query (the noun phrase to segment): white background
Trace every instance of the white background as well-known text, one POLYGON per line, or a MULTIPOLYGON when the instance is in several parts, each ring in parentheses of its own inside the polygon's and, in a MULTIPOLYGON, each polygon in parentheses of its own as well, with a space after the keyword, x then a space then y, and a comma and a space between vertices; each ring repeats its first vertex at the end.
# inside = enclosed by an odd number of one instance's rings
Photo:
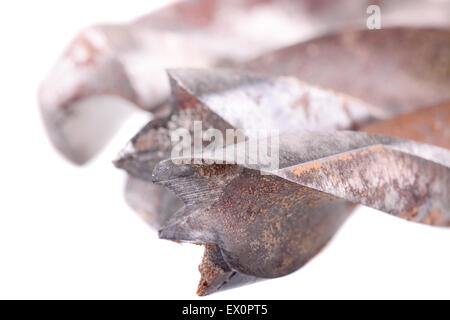
MULTIPOLYGON (((0 10, 0 94, 1 98, 0 253, 0 298, 138 298, 196 298, 195 291, 199 277, 197 269, 202 253, 202 247, 191 245, 181 245, 157 239, 157 235, 126 206, 123 199, 124 174, 112 166, 111 161, 129 138, 145 123, 145 119, 137 116, 131 119, 105 151, 86 167, 75 167, 61 158, 49 143, 41 122, 36 99, 37 86, 68 43, 82 27, 99 22, 126 21, 142 14, 162 3, 158 1, 42 1, 11 1, 3 3, 0 10)), ((216 299, 294 298, 450 298, 450 230, 429 227, 406 222, 366 208, 360 208, 348 221, 329 245, 314 259, 303 268, 292 275, 209 296, 216 299)))

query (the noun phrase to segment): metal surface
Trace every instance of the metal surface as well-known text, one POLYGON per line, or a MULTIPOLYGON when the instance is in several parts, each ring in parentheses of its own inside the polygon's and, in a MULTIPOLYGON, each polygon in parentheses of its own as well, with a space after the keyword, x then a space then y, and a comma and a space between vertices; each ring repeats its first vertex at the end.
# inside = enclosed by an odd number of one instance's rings
MULTIPOLYGON (((280 169, 267 171, 265 176, 260 174, 258 165, 214 164, 190 165, 177 163, 188 159, 167 160, 159 163, 153 173, 154 181, 168 188, 184 201, 185 207, 176 213, 159 232, 161 238, 187 242, 216 244, 221 253, 230 277, 235 274, 261 278, 279 277, 295 271, 320 251, 344 221, 354 204, 363 204, 405 219, 437 226, 450 226, 450 150, 406 140, 357 132, 335 132, 303 132, 280 136, 280 169)), ((223 280, 223 272, 218 272, 217 279, 209 274, 208 264, 204 262, 200 270, 204 275, 199 290, 199 294, 207 294, 219 289, 227 280, 223 280)), ((196 155, 203 160, 221 160, 210 154, 196 155)))
POLYGON ((365 126, 360 130, 370 133, 379 133, 384 135, 419 141, 450 149, 450 102, 432 107, 424 108, 420 110, 397 117, 388 121, 370 124, 365 126))
MULTIPOLYGON (((169 117, 150 121, 127 145, 115 161, 116 166, 125 170, 133 177, 141 180, 141 186, 146 181, 151 182, 153 168, 160 161, 169 158, 172 147, 170 136, 174 130, 185 128, 192 132, 194 120, 202 121, 202 129, 214 128, 222 132, 230 128, 243 129, 246 135, 251 136, 261 131, 278 128, 281 132, 287 132, 301 128, 306 130, 325 129, 333 130, 340 129, 357 128, 367 123, 384 119, 386 115, 383 109, 371 106, 357 99, 308 85, 293 78, 255 76, 230 70, 218 69, 181 69, 168 71, 173 93, 172 105, 173 111, 169 117)), ((131 207, 138 209, 155 228, 176 210, 170 210, 166 206, 163 211, 156 208, 153 199, 157 198, 164 203, 172 204, 174 209, 179 207, 171 195, 159 190, 157 186, 148 186, 138 189, 127 185, 126 198, 131 207), (153 196, 150 191, 157 194, 153 196)))

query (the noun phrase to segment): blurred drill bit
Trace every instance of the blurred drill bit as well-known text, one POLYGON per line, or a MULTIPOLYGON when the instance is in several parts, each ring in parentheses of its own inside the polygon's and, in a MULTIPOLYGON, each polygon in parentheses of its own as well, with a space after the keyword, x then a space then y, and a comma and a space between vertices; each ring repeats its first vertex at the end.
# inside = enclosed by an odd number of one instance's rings
POLYGON ((351 95, 374 105, 381 106, 393 114, 413 111, 418 108, 446 102, 450 100, 450 29, 394 27, 377 30, 365 30, 344 32, 328 35, 269 53, 246 64, 241 68, 249 72, 275 75, 292 76, 308 83, 351 95))
MULTIPOLYGON (((108 141, 135 107, 163 114, 167 112, 166 101, 169 94, 169 85, 163 69, 177 67, 204 67, 222 65, 236 65, 269 51, 336 30, 344 30, 349 27, 364 28, 367 17, 366 8, 373 1, 328 0, 324 1, 310 0, 231 0, 227 1, 205 0, 189 0, 176 3, 129 23, 96 25, 82 30, 69 46, 40 87, 39 100, 44 121, 52 143, 66 158, 77 164, 83 164, 97 154, 108 141)), ((449 2, 398 0, 400 1, 376 1, 382 8, 383 28, 392 25, 448 25, 449 2)), ((401 46, 417 42, 420 50, 422 40, 433 42, 433 34, 413 39, 397 46, 393 40, 393 50, 401 50, 401 46)), ((420 69, 413 75, 418 78, 427 77, 428 65, 419 65, 420 69)), ((332 56, 319 66, 333 65, 338 57, 332 56)), ((382 73, 384 64, 375 63, 375 67, 382 73)), ((314 54, 315 46, 308 46, 308 53, 314 54)), ((330 77, 344 76, 339 71, 330 77)), ((405 51, 415 57, 415 50, 405 51)), ((388 87, 395 88, 395 82, 388 87)), ((358 52, 364 57, 366 52, 358 52)), ((435 57, 428 62, 436 61, 435 57)))

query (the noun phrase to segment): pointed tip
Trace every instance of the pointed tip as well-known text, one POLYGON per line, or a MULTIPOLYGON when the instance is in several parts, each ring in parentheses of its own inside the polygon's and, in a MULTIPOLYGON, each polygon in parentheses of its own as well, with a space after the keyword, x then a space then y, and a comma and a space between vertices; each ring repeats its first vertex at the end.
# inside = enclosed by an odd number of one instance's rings
POLYGON ((132 142, 130 140, 125 146, 117 155, 116 158, 111 162, 115 165, 114 166, 120 169, 124 169, 129 161, 135 160, 137 157, 137 153, 134 147, 132 142))
POLYGON ((196 238, 192 236, 199 232, 193 232, 192 226, 195 226, 194 219, 190 219, 190 216, 196 211, 192 208, 189 208, 185 206, 175 213, 169 221, 159 229, 158 234, 159 238, 162 239, 177 241, 196 241, 196 238), (187 223, 187 219, 189 219, 189 223, 187 223))
POLYGON ((232 278, 234 273, 225 261, 223 257, 222 253, 218 245, 214 244, 205 244, 204 246, 205 248, 204 255, 201 263, 198 268, 201 276, 196 293, 197 295, 201 296, 205 296, 213 293, 219 290, 232 278))
POLYGON ((203 213, 202 210, 193 207, 185 206, 176 212, 168 222, 159 229, 158 234, 160 239, 172 240, 185 242, 198 243, 210 243, 215 242, 215 239, 211 232, 208 228, 205 228, 204 220, 202 217, 203 213))
POLYGON ((158 235, 160 239, 176 241, 185 242, 196 242, 194 243, 204 242, 208 239, 203 236, 208 232, 204 232, 196 227, 194 222, 192 226, 190 221, 189 223, 184 219, 180 219, 180 220, 168 225, 161 227, 159 231, 158 230, 158 235))
POLYGON ((178 230, 181 229, 179 225, 180 225, 180 222, 179 222, 166 226, 162 227, 158 232, 158 237, 161 239, 177 241, 181 241, 179 239, 178 230))
POLYGON ((211 288, 210 284, 208 282, 200 280, 196 293, 196 295, 201 296, 206 296, 217 290, 216 288, 211 288))

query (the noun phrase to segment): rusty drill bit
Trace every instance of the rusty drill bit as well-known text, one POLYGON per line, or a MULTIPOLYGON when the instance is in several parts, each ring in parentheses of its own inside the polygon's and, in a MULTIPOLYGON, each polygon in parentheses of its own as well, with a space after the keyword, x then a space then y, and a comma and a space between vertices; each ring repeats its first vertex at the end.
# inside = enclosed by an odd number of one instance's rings
MULTIPOLYGON (((170 144, 169 131, 184 125, 191 125, 193 120, 200 119, 223 129, 240 126, 256 129, 263 123, 262 117, 270 115, 264 108, 265 103, 286 116, 278 118, 279 122, 269 124, 284 129, 291 130, 302 124, 311 129, 323 128, 336 129, 352 127, 373 132, 383 132, 386 122, 381 121, 386 115, 383 110, 335 93, 318 89, 289 78, 276 78, 248 75, 242 73, 225 70, 173 70, 168 73, 172 84, 175 123, 167 125, 171 120, 153 120, 139 133, 135 136, 116 162, 118 166, 126 169, 132 176, 131 183, 141 187, 127 190, 127 199, 130 205, 142 214, 153 227, 158 228, 167 223, 182 205, 172 192, 165 193, 150 183, 150 173, 157 162, 169 156, 170 144), (364 116, 352 121, 341 122, 339 114, 343 111, 342 107, 348 105, 348 98, 354 103, 359 102, 353 110, 365 110, 364 116), (298 119, 297 123, 290 126, 286 118, 298 119), (304 121, 306 114, 318 121, 304 121), (325 95, 327 104, 323 105, 325 95), (244 104, 246 108, 238 108, 244 104), (157 206, 163 202, 162 208, 157 206)), ((216 291, 219 287, 223 289, 258 280, 258 277, 238 273, 224 262, 219 247, 210 243, 205 249, 204 259, 200 267, 202 275, 198 293, 202 295, 216 291), (234 280, 228 282, 230 277, 234 280)), ((309 258, 315 255, 328 241, 350 213, 353 207, 350 203, 346 202, 340 206, 333 205, 337 214, 326 216, 321 223, 323 228, 328 230, 320 240, 314 240, 307 252, 309 258)), ((391 122, 397 123, 398 132, 404 135, 425 125, 418 125, 418 121, 430 118, 429 113, 433 114, 431 118, 445 122, 445 116, 448 112, 448 105, 435 108, 426 108, 421 112, 422 116, 415 116, 416 121, 406 121, 402 118, 412 119, 412 115, 401 116, 391 122)), ((431 139, 427 129, 423 129, 425 134, 413 136, 418 140, 431 139)), ((428 127, 436 128, 439 124, 428 121, 428 127)), ((439 132, 434 137, 440 138, 439 132)), ((306 209, 305 216, 310 212, 306 209)))
MULTIPOLYGON (((159 163, 154 169, 154 181, 165 186, 174 192, 185 202, 185 206, 174 215, 159 232, 161 238, 173 240, 208 244, 203 263, 200 268, 202 279, 199 286, 198 294, 203 295, 228 287, 227 281, 236 277, 244 283, 262 278, 272 278, 286 275, 300 268, 326 244, 349 214, 354 203, 363 204, 405 219, 432 225, 450 226, 450 150, 406 140, 357 132, 338 131, 334 132, 303 132, 280 136, 280 169, 265 171, 271 175, 261 175, 259 170, 265 170, 257 165, 233 164, 230 158, 228 164, 185 164, 187 159, 166 160, 159 163)), ((220 160, 209 153, 195 156, 203 160, 220 160)), ((238 285, 239 281, 234 280, 231 285, 238 285)))
MULTIPOLYGON (((72 44, 42 88, 40 95, 42 112, 53 143, 72 161, 82 164, 98 152, 133 106, 162 114, 170 112, 166 102, 169 90, 163 67, 228 65, 241 70, 272 75, 293 77, 273 78, 222 71, 171 71, 174 109, 168 117, 152 121, 132 141, 115 164, 131 173, 127 188, 127 200, 154 227, 164 226, 160 233, 162 237, 178 240, 204 239, 205 255, 200 268, 202 279, 198 291, 201 295, 265 278, 277 277, 295 271, 324 246, 355 206, 349 201, 369 205, 401 217, 435 225, 448 225, 448 197, 437 189, 448 190, 448 153, 437 148, 394 139, 353 133, 301 133, 300 142, 292 143, 299 136, 283 136, 283 165, 292 164, 264 178, 254 174, 258 168, 234 165, 208 165, 176 166, 164 161, 158 164, 153 178, 153 167, 169 155, 169 133, 178 126, 190 128, 189 122, 197 119, 222 131, 228 128, 244 128, 248 134, 261 127, 279 127, 284 130, 299 129, 360 129, 370 132, 386 131, 395 136, 403 136, 448 147, 448 104, 432 108, 386 122, 382 121, 397 115, 449 100, 449 30, 396 28, 377 31, 356 31, 326 36, 263 56, 249 63, 240 63, 258 54, 334 28, 356 12, 363 12, 368 3, 348 1, 272 1, 236 0, 221 2, 209 0, 194 0, 178 4, 125 25, 94 26, 83 31, 72 44), (288 32, 280 33, 276 28, 260 29, 256 35, 241 32, 265 11, 280 20, 288 32), (387 191, 373 184, 382 166, 368 167, 376 160, 383 162, 398 160, 400 176, 388 175, 387 191), (341 6, 341 13, 308 31, 296 32, 304 12, 317 20, 336 12, 336 6, 341 6), (296 79, 344 92, 370 103, 301 83, 296 79), (231 227, 241 227, 244 232, 241 238, 228 240, 231 227), (409 180, 402 174, 416 172, 424 167, 424 176, 409 180), (253 228, 246 222, 258 219, 262 211, 273 218, 259 221, 253 228), (152 178, 175 191, 178 196, 150 183, 152 178), (311 143, 328 143, 337 148, 313 148, 311 143), (241 204, 247 208, 247 215, 233 216, 241 204), (244 242, 252 239, 257 250, 251 252, 244 242), (349 181, 342 178, 356 173, 361 180, 349 181), (154 48, 154 42, 164 43, 169 38, 171 45, 154 48), (216 220, 207 217, 214 210, 220 213, 216 220), (399 194, 403 197, 398 206, 392 206, 399 194), (411 129, 410 121, 421 124, 419 128, 411 129), (186 204, 177 214, 174 209, 183 207, 180 197, 186 204), (214 229, 218 220, 224 228, 214 229), (243 103, 246 109, 240 110, 238 103, 243 103), (180 186, 189 191, 180 193, 180 186), (254 231, 253 238, 244 238, 254 231)), ((408 8, 421 8, 422 18, 427 16, 420 1, 408 1, 408 8)), ((434 24, 449 25, 444 13, 442 23, 433 14, 434 24)), ((389 18, 388 2, 379 1, 389 18)), ((420 24, 430 22, 416 17, 410 21, 420 24)))
POLYGON ((214 128, 223 131, 230 128, 241 128, 249 135, 264 129, 278 128, 284 132, 300 128, 312 130, 319 128, 332 130, 337 129, 356 128, 366 123, 384 119, 388 116, 384 110, 347 96, 308 85, 293 78, 255 76, 231 70, 215 69, 211 70, 193 69, 168 71, 172 87, 174 112, 167 118, 153 120, 140 131, 123 150, 115 161, 116 166, 125 170, 134 178, 127 183, 126 199, 132 208, 146 216, 146 220, 156 228, 181 206, 174 195, 159 190, 159 186, 151 186, 152 172, 155 164, 170 157, 172 146, 170 138, 172 131, 185 127, 191 131, 194 120, 202 121, 203 129, 214 128))

